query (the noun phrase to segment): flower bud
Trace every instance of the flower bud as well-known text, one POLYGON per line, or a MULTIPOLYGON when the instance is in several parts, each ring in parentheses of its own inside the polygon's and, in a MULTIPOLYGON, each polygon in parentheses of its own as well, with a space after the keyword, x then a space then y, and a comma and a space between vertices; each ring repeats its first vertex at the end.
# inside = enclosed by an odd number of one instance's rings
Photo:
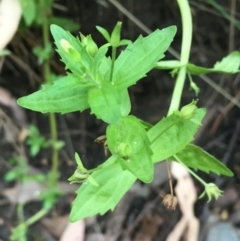
POLYGON ((214 183, 209 183, 205 185, 205 189, 203 193, 198 197, 201 198, 206 194, 208 197, 208 202, 210 202, 213 196, 216 200, 222 195, 223 191, 218 188, 214 183))
POLYGON ((70 180, 70 184, 75 183, 80 183, 84 181, 88 178, 89 174, 90 173, 86 170, 81 170, 78 168, 74 173, 68 180, 69 182, 70 180))
POLYGON ((197 100, 193 100, 191 103, 181 108, 180 112, 182 117, 185 119, 191 119, 193 117, 194 113, 197 108, 196 104, 197 102, 197 100))
POLYGON ((77 62, 79 62, 81 60, 81 56, 80 55, 68 41, 64 39, 61 39, 60 42, 60 44, 63 49, 71 58, 72 59, 77 62))
POLYGON ((164 197, 162 202, 164 206, 165 206, 170 209, 175 210, 177 205, 178 201, 177 197, 170 194, 166 194, 164 197))
POLYGON ((92 58, 97 53, 98 49, 97 45, 96 44, 93 40, 91 35, 83 36, 85 35, 80 34, 81 38, 82 45, 87 47, 86 48, 86 49, 90 56, 91 54, 92 58))
POLYGON ((130 145, 124 142, 123 142, 119 144, 117 148, 117 151, 120 156, 124 159, 129 159, 129 158, 132 154, 132 149, 130 145))

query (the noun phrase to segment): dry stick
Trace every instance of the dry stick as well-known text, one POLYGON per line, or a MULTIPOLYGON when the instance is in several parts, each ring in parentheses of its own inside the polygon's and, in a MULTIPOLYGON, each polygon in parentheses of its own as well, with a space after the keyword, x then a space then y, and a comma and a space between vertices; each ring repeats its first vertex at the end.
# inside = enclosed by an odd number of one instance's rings
POLYGON ((166 160, 167 171, 168 173, 170 188, 171 194, 173 197, 173 191, 172 180, 171 173, 170 173, 168 160, 166 160))

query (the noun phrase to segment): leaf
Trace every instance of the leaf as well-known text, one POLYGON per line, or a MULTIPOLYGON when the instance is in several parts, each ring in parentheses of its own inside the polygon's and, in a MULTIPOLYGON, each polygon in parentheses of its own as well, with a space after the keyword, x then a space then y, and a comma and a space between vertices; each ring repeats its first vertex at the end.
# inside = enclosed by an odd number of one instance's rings
MULTIPOLYGON (((227 176, 233 176, 233 172, 229 169, 222 163, 213 156, 206 152, 201 148, 192 144, 189 144, 182 150, 176 154, 175 155, 187 166, 194 169, 203 171, 207 173, 212 172, 213 172, 219 175, 221 174, 227 176)), ((176 161, 174 157, 170 158, 176 161)))
POLYGON ((121 114, 122 116, 126 116, 130 113, 131 109, 131 104, 129 94, 127 89, 126 89, 119 91, 120 104, 120 108, 121 114))
POLYGON ((221 61, 216 63, 213 68, 206 68, 200 67, 190 63, 187 65, 188 71, 191 74, 196 75, 212 73, 216 72, 218 73, 222 73, 231 74, 238 73, 240 70, 240 52, 238 51, 232 51, 228 56, 224 57, 221 61))
POLYGON ((34 54, 38 57, 38 63, 41 64, 45 61, 43 60, 49 60, 51 58, 53 50, 52 52, 52 46, 49 42, 44 48, 40 47, 36 47, 32 50, 34 54))
POLYGON ((49 18, 49 22, 50 24, 54 24, 58 25, 64 29, 65 29, 71 32, 75 31, 80 29, 80 25, 77 23, 68 18, 52 16, 49 18))
POLYGON ((122 197, 132 185, 136 179, 131 173, 127 171, 123 171, 119 163, 115 163, 111 165, 101 169, 97 170, 90 175, 94 178, 99 185, 98 187, 88 183, 83 184, 77 191, 77 196, 73 203, 72 209, 70 215, 70 221, 73 222, 84 218, 93 216, 99 213, 102 215, 109 210, 113 210, 122 197))
POLYGON ((240 65, 240 52, 238 51, 233 51, 227 56, 222 59, 222 61, 218 62, 214 65, 214 69, 221 71, 223 71, 227 73, 236 73, 240 71, 239 69, 240 65))
POLYGON ((97 29, 103 36, 107 41, 108 42, 110 42, 110 35, 107 30, 100 26, 96 26, 97 29))
POLYGON ((106 134, 107 134, 108 147, 112 154, 118 156, 119 162, 123 168, 129 170, 131 173, 144 182, 150 182, 153 177, 153 165, 151 159, 152 151, 151 153, 150 144, 144 127, 141 123, 136 117, 132 116, 127 116, 122 119, 122 123, 119 125, 112 125, 108 126, 106 134))
POLYGON ((88 70, 90 69, 90 66, 91 58, 88 54, 85 47, 83 47, 79 39, 71 35, 71 34, 60 27, 56 25, 52 24, 50 27, 51 32, 55 41, 56 47, 57 45, 58 52, 66 66, 66 68, 70 69, 74 74, 81 76, 88 70), (61 44, 63 40, 68 42, 69 44, 72 48, 70 48, 71 52, 66 51, 61 44), (74 59, 74 53, 78 55, 78 59, 74 59))
POLYGON ((111 34, 110 43, 113 47, 118 47, 120 43, 120 38, 121 32, 122 22, 117 22, 117 23, 114 28, 111 34))
POLYGON ((171 156, 180 151, 190 142, 194 139, 194 135, 197 131, 200 125, 201 121, 205 114, 206 110, 202 108, 195 110, 194 115, 189 119, 185 119, 180 115, 174 113, 168 117, 164 118, 150 129, 147 133, 149 139, 151 143, 151 148, 153 152, 152 160, 154 164, 155 163, 163 160, 171 156))
POLYGON ((83 111, 89 107, 87 100, 87 94, 90 87, 89 85, 84 85, 77 79, 73 75, 69 75, 59 79, 52 84, 54 85, 45 86, 40 90, 34 93, 24 97, 18 98, 18 104, 23 107, 29 109, 36 111, 39 111, 43 113, 49 112, 66 113, 76 111, 83 111))
POLYGON ((90 106, 91 110, 91 113, 95 114, 98 119, 102 119, 105 122, 111 124, 119 124, 121 121, 121 112, 119 100, 119 95, 117 90, 115 86, 113 86, 110 82, 106 81, 101 82, 101 86, 92 88, 89 91, 88 98, 88 102, 90 106))
POLYGON ((94 57, 91 62, 90 67, 91 74, 92 74, 94 79, 99 79, 99 80, 103 79, 103 77, 106 73, 109 68, 111 68, 111 62, 108 61, 105 55, 106 55, 107 51, 108 51, 108 47, 101 47, 98 51, 94 57))
POLYGON ((172 26, 161 30, 157 30, 148 36, 144 37, 140 36, 134 43, 128 45, 127 47, 120 55, 117 59, 114 66, 113 79, 114 83, 121 89, 125 89, 134 84, 140 79, 146 75, 156 64, 158 60, 164 57, 164 53, 168 48, 176 32, 176 26, 172 26))
POLYGON ((36 5, 35 1, 31 0, 20 0, 20 2, 22 10, 23 17, 27 26, 30 26, 35 18, 36 14, 36 5))

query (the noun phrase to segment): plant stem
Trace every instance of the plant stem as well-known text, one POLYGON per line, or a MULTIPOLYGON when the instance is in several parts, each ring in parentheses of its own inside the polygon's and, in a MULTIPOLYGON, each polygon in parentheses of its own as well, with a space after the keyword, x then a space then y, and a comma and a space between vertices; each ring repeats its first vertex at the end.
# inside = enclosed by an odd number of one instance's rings
POLYGON ((116 58, 116 47, 112 47, 112 58, 111 69, 110 78, 110 82, 112 82, 113 73, 114 69, 114 66, 116 58))
POLYGON ((176 81, 173 92, 171 103, 169 108, 168 115, 172 114, 172 112, 179 109, 181 97, 186 77, 187 70, 186 66, 188 63, 189 58, 192 39, 192 20, 190 7, 188 1, 189 0, 177 0, 180 9, 182 22, 182 33, 183 31, 182 42, 181 51, 180 62, 182 65, 179 69, 178 75, 176 81))
POLYGON ((40 210, 32 216, 30 218, 24 222, 26 226, 29 226, 36 222, 46 215, 49 211, 49 210, 43 208, 40 210))
POLYGON ((191 176, 192 175, 200 182, 205 186, 208 184, 195 173, 182 162, 177 156, 178 155, 173 155, 173 156, 177 161, 178 162, 187 169, 190 174, 191 172, 191 176))
MULTIPOLYGON (((20 225, 24 223, 24 209, 23 211, 24 207, 24 203, 19 203, 17 206, 17 213, 18 219, 18 223, 20 223, 20 225)), ((19 241, 27 241, 26 233, 23 233, 21 237, 19 235, 19 241)))
POLYGON ((170 187, 171 194, 173 197, 173 188, 172 181, 171 172, 170 172, 168 160, 166 160, 166 163, 168 175, 170 187))
MULTIPOLYGON (((57 141, 58 137, 57 132, 57 128, 56 117, 54 113, 49 113, 49 121, 51 136, 51 142, 53 146, 52 149, 52 165, 51 174, 50 185, 54 187, 56 187, 58 178, 58 151, 54 146, 54 145, 57 141)), ((52 43, 50 43, 49 32, 49 27, 48 14, 51 10, 49 7, 49 9, 45 7, 46 5, 46 0, 41 0, 41 7, 43 19, 42 27, 43 41, 43 47, 46 48, 52 43)), ((46 83, 51 84, 51 78, 50 63, 50 59, 48 59, 43 61, 43 75, 46 83)))

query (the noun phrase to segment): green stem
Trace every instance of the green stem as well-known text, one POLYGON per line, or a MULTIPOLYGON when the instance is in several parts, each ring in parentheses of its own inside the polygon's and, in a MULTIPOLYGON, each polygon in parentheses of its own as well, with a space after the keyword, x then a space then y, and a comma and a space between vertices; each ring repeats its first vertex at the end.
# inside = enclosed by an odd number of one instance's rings
POLYGON ((192 19, 190 7, 188 1, 189 0, 177 0, 180 9, 182 22, 182 29, 183 34, 182 39, 181 53, 180 62, 182 66, 179 69, 178 75, 176 81, 173 92, 171 103, 169 108, 168 115, 172 114, 173 112, 174 111, 179 109, 181 97, 186 77, 187 70, 186 65, 188 64, 191 46, 192 38, 192 19))
MULTIPOLYGON (((49 116, 49 121, 51 136, 51 142, 53 146, 52 149, 52 165, 51 174, 50 185, 54 187, 56 187, 58 178, 58 151, 54 146, 54 145, 57 141, 58 137, 57 132, 57 128, 56 117, 54 113, 50 113, 49 116)), ((43 19, 42 27, 43 41, 43 47, 45 48, 51 44, 50 42, 49 31, 49 18, 48 13, 49 13, 51 9, 46 8, 46 0, 41 0, 41 7, 43 19)), ((50 63, 50 59, 46 60, 44 60, 43 67, 43 74, 45 81, 49 84, 51 84, 51 78, 50 63)))
POLYGON ((205 186, 207 186, 207 183, 202 179, 195 173, 182 162, 177 156, 178 155, 173 155, 173 156, 177 161, 178 162, 187 169, 188 172, 191 173, 192 177, 193 176, 200 182, 205 186))
MULTIPOLYGON (((24 205, 25 204, 21 203, 17 205, 17 209, 18 223, 20 223, 20 225, 24 223, 24 205)), ((27 241, 26 233, 24 233, 26 232, 22 233, 21 238, 19 235, 19 241, 27 241)), ((25 232, 25 229, 24 230, 25 232)))
POLYGON ((113 75, 115 61, 116 59, 116 47, 112 47, 112 62, 111 67, 110 80, 111 83, 113 75))

